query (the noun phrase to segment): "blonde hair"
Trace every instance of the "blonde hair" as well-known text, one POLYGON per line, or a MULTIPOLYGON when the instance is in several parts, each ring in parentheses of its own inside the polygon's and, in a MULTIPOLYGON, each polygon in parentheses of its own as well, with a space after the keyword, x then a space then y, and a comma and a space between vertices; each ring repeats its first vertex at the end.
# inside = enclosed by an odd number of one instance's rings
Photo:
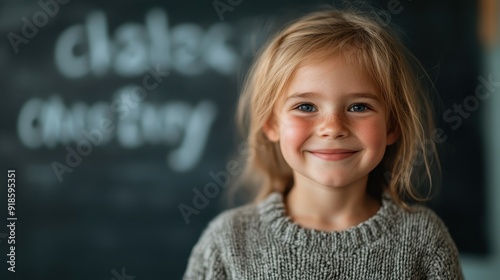
POLYGON ((288 192, 293 185, 293 172, 281 155, 279 144, 269 141, 263 131, 263 127, 272 116, 274 107, 288 85, 295 70, 305 61, 319 54, 344 53, 355 49, 359 61, 373 80, 380 92, 388 112, 388 126, 400 132, 400 136, 396 143, 388 147, 380 164, 370 173, 367 191, 371 194, 379 197, 385 189, 398 205, 409 210, 409 205, 404 201, 408 198, 419 201, 424 201, 416 191, 421 179, 427 179, 432 186, 433 170, 432 165, 437 162, 436 144, 429 138, 434 127, 432 111, 426 86, 432 83, 421 65, 399 40, 397 34, 392 30, 373 13, 354 11, 329 9, 311 13, 295 21, 272 38, 257 56, 245 82, 238 105, 237 114, 238 127, 246 129, 247 160, 243 175, 239 182, 251 187, 256 192, 254 202, 258 202, 272 192, 278 191, 284 193, 288 192))

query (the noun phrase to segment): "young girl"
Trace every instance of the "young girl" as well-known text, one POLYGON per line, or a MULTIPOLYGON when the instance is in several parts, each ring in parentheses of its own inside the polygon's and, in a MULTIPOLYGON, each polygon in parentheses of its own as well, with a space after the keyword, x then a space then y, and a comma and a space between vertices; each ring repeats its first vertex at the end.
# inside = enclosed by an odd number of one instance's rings
POLYGON ((426 76, 420 65, 385 24, 372 15, 360 12, 328 10, 312 13, 291 24, 271 40, 258 57, 250 73, 239 104, 240 120, 249 122, 248 142, 250 149, 245 175, 261 185, 255 203, 224 211, 210 223, 193 249, 184 279, 463 279, 457 249, 444 224, 429 208, 406 204, 405 198, 418 199, 415 187, 423 177, 430 179, 436 155, 434 143, 438 134, 433 130, 430 106, 421 79, 426 76))

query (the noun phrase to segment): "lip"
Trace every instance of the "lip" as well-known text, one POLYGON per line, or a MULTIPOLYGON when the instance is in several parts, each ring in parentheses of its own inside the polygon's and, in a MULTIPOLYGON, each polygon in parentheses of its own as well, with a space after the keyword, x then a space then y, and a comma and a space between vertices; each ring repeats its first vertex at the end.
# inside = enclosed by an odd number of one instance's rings
POLYGON ((336 161, 346 159, 352 156, 359 151, 348 149, 319 149, 317 150, 313 150, 309 151, 311 154, 317 157, 325 160, 336 161))

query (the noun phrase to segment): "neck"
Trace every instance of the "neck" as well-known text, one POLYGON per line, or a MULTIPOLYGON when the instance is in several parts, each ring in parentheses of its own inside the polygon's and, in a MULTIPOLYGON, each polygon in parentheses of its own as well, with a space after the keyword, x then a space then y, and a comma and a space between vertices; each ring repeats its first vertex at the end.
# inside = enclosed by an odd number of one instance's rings
POLYGON ((366 191, 367 177, 345 187, 329 187, 310 184, 304 184, 305 182, 296 181, 296 183, 285 198, 285 202, 287 215, 291 217, 293 221, 302 226, 308 228, 312 228, 320 230, 343 230, 356 225, 370 218, 377 212, 381 205, 378 200, 368 195, 366 191))

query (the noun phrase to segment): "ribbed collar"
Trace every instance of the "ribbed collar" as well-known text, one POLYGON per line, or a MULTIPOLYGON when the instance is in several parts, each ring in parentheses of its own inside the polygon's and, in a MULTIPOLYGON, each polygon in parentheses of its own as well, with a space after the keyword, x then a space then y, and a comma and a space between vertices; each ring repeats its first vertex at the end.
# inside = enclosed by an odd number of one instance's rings
POLYGON ((305 246, 320 250, 339 251, 345 249, 351 250, 364 245, 374 242, 382 237, 396 221, 397 212, 400 211, 388 196, 384 196, 382 200, 382 206, 374 216, 358 225, 342 231, 324 231, 313 229, 304 228, 293 222, 289 216, 286 216, 285 207, 282 194, 278 192, 273 192, 257 206, 261 218, 262 224, 268 230, 278 239, 280 239, 286 243, 299 247, 305 246))

